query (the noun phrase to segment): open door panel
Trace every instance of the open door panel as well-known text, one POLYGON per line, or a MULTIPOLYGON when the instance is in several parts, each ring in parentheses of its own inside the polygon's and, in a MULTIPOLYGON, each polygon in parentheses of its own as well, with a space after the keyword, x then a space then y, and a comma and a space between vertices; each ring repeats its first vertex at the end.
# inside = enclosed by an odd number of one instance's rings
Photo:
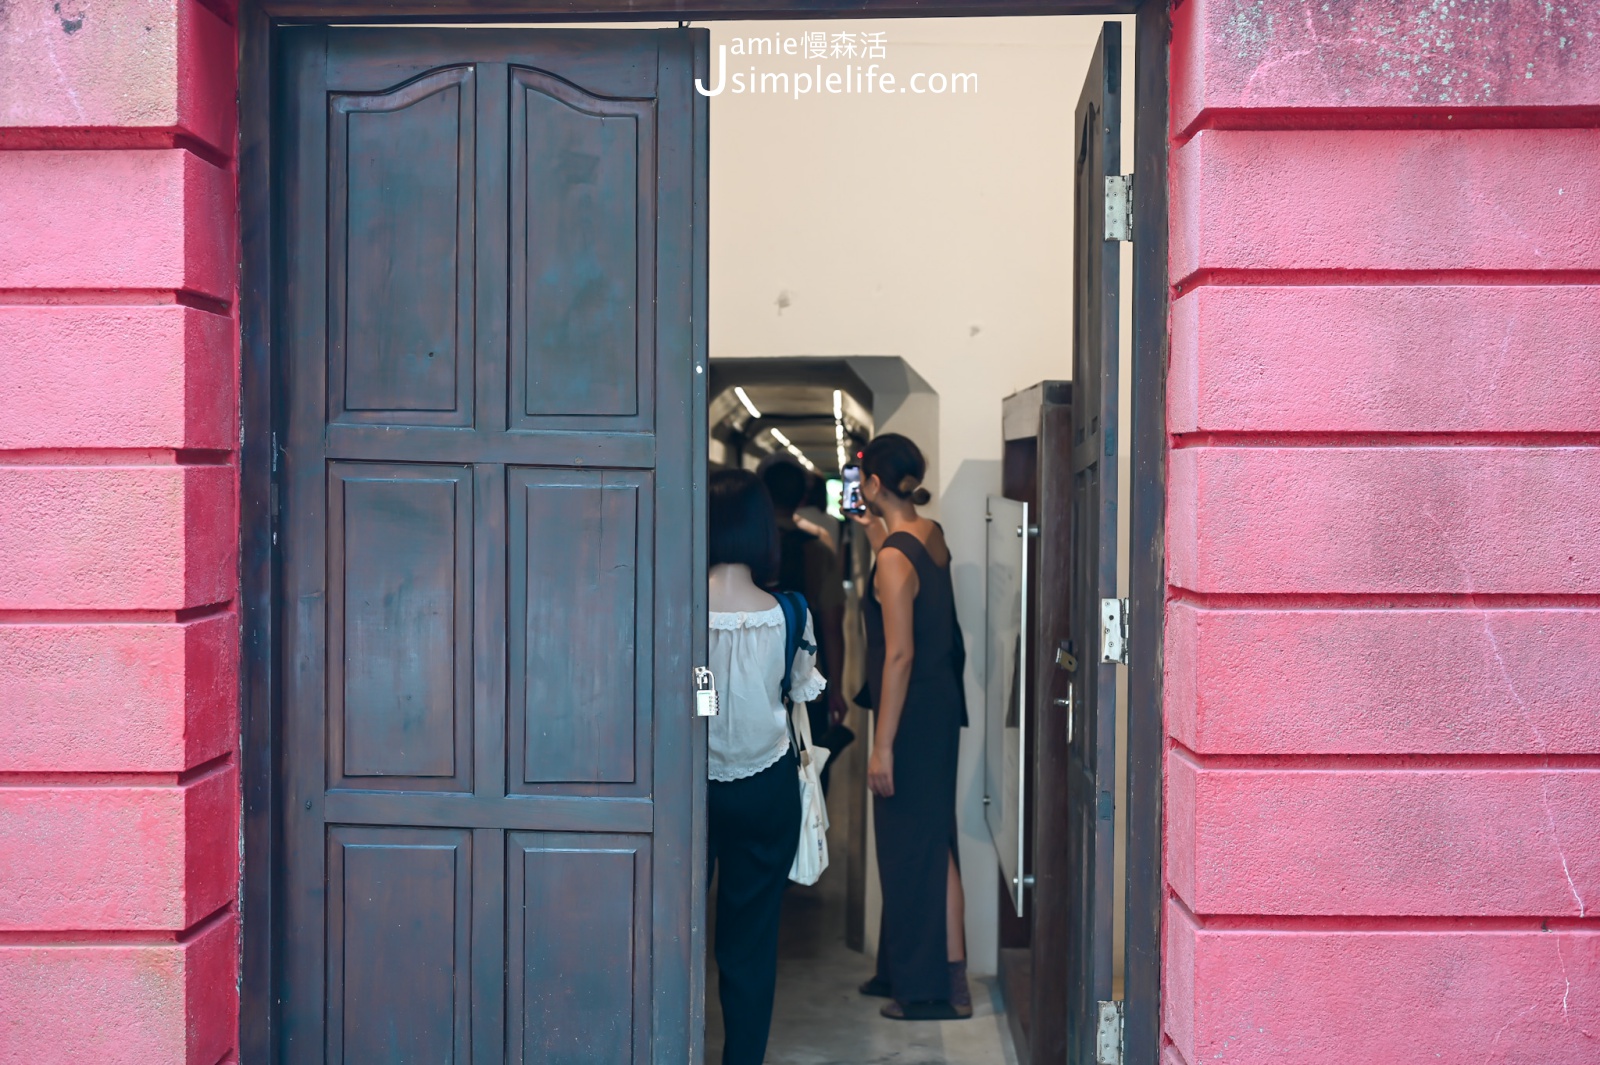
POLYGON ((1119 245, 1106 237, 1106 179, 1120 174, 1121 26, 1108 21, 1104 26, 1075 112, 1074 308, 1072 398, 1072 557, 1069 598, 1074 664, 1070 672, 1067 759, 1068 943, 1067 1060, 1074 1065, 1094 1063, 1100 1003, 1112 1000, 1116 664, 1101 653, 1102 601, 1116 602, 1117 465, 1119 245))

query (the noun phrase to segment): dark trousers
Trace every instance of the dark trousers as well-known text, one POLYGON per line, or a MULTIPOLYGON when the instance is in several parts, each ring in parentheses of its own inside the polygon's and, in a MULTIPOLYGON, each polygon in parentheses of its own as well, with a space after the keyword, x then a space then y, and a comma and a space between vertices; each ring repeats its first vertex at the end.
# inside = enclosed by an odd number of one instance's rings
POLYGON ((773 1009, 782 900, 799 839, 801 811, 795 758, 791 752, 767 770, 732 782, 708 781, 709 855, 717 876, 716 918, 714 952, 719 972, 719 988, 725 1031, 723 1065, 759 1065, 764 1060, 773 1009))

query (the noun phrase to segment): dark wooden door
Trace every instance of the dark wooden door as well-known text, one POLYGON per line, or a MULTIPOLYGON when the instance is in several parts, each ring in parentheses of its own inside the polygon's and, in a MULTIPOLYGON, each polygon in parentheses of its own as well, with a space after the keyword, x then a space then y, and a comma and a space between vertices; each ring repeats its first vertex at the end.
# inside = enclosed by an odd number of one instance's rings
POLYGON ((282 304, 274 344, 286 402, 281 421, 282 804, 276 1006, 285 1063, 679 1063, 698 1056, 702 954, 704 729, 694 719, 689 674, 704 653, 704 100, 691 89, 704 32, 310 28, 283 30, 276 113, 282 304))
POLYGON ((1115 771, 1116 665, 1101 661, 1101 600, 1116 598, 1119 245, 1105 238, 1105 177, 1120 174, 1120 25, 1105 22, 1076 111, 1072 429, 1073 480, 1071 545, 1070 618, 1077 666, 1072 675, 1072 729, 1067 751, 1067 844, 1070 864, 1068 958, 1068 1061, 1074 1065, 1094 1063, 1098 1002, 1112 1000, 1113 870, 1115 771))

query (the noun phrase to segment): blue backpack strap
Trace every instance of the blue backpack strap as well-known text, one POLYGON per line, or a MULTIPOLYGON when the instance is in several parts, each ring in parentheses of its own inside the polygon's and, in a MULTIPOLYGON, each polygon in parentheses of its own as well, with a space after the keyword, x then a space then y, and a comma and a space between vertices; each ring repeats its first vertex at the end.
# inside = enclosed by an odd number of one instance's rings
POLYGON ((784 701, 788 703, 791 684, 794 657, 802 647, 815 651, 815 648, 804 643, 804 632, 808 609, 804 596, 797 592, 779 591, 774 594, 783 612, 785 624, 785 650, 784 669, 780 692, 784 701))

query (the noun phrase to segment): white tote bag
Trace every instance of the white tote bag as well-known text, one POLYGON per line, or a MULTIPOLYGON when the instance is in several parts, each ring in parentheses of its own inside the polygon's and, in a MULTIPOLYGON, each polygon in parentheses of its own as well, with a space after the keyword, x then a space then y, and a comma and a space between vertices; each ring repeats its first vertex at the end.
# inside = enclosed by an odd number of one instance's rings
POLYGON ((799 845, 789 873, 789 879, 803 885, 814 885, 828 865, 829 860, 826 834, 829 822, 821 781, 821 773, 830 755, 829 750, 813 746, 808 714, 804 703, 791 708, 791 738, 798 734, 801 743, 795 744, 799 765, 798 776, 801 804, 801 823, 799 845))

